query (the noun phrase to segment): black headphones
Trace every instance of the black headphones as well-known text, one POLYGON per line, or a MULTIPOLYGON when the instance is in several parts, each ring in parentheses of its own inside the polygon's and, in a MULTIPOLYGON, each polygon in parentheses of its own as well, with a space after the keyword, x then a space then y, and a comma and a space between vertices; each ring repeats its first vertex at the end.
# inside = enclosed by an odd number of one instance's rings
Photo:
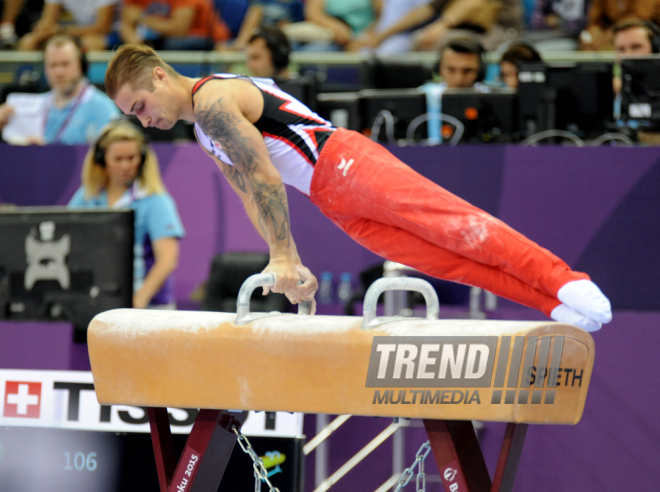
POLYGON ((652 53, 656 54, 660 53, 660 29, 654 22, 648 21, 644 21, 644 25, 650 32, 650 40, 652 48, 652 53))
POLYGON ((138 134, 142 136, 142 141, 140 144, 140 149, 141 161, 139 167, 138 176, 141 176, 148 151, 148 137, 136 126, 129 122, 124 120, 119 120, 114 122, 109 123, 97 139, 93 151, 93 161, 104 169, 106 165, 105 156, 108 146, 101 145, 102 144, 111 131, 121 126, 129 127, 135 130, 138 134))
POLYGON ((76 46, 78 50, 79 54, 79 59, 82 73, 85 78, 89 68, 89 64, 87 59, 86 54, 81 42, 80 38, 76 36, 70 36, 76 46))
POLYGON ((462 54, 474 54, 478 56, 479 60, 479 70, 475 82, 483 82, 486 76, 487 67, 484 59, 485 49, 481 43, 475 39, 465 36, 467 37, 462 37, 454 38, 442 44, 438 52, 439 56, 436 66, 437 73, 442 62, 442 54, 445 49, 451 49, 456 52, 462 54))
POLYGON ((250 42, 261 37, 265 40, 267 47, 271 53, 272 61, 274 67, 278 72, 286 68, 289 64, 289 59, 291 51, 291 47, 285 34, 280 29, 265 26, 256 29, 251 37, 250 42))
POLYGON ((654 22, 640 19, 632 19, 625 21, 625 20, 615 24, 614 29, 615 35, 621 32, 638 27, 646 30, 651 46, 653 55, 660 53, 660 28, 654 22))

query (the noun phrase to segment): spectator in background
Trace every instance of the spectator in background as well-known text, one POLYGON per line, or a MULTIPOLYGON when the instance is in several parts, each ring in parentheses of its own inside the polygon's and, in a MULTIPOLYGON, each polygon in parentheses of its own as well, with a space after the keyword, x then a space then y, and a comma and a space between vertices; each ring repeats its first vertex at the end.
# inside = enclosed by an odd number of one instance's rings
POLYGON ((109 124, 88 152, 83 165, 82 185, 69 202, 69 208, 80 209, 104 208, 123 209, 132 208, 135 212, 135 242, 133 308, 157 307, 175 309, 172 274, 178 264, 179 242, 184 233, 174 200, 167 192, 161 178, 156 155, 148 145, 142 132, 135 126, 125 121, 109 124))
POLYGON ((658 52, 660 40, 660 31, 657 25, 651 22, 637 19, 630 19, 616 24, 612 29, 614 38, 613 44, 618 61, 623 57, 638 56, 647 56, 658 52))
POLYGON ((483 57, 485 49, 476 39, 468 37, 461 37, 452 39, 444 44, 439 51, 440 58, 439 63, 439 73, 446 88, 470 88, 483 81, 486 69, 483 57))
POLYGON ((513 41, 509 46, 502 56, 499 64, 501 81, 509 88, 517 89, 518 85, 518 77, 519 67, 522 62, 541 62, 542 60, 539 52, 530 44, 525 42, 513 41))
POLYGON ((657 24, 660 19, 660 0, 593 0, 589 11, 587 28, 580 33, 580 47, 584 50, 599 50, 606 51, 613 50, 613 26, 618 22, 631 19, 637 19, 653 22, 657 24))
POLYGON ((291 47, 286 35, 279 29, 275 27, 264 26, 255 30, 249 40, 246 48, 247 66, 252 76, 265 78, 282 79, 287 79, 290 75, 288 69, 291 47))
POLYGON ((249 2, 245 0, 216 0, 216 6, 219 10, 222 17, 227 20, 227 15, 235 15, 237 4, 248 4, 234 40, 228 45, 228 49, 239 50, 245 49, 250 40, 255 29, 266 26, 280 28, 292 23, 303 21, 303 4, 301 0, 256 0, 249 2), (232 12, 227 12, 228 8, 232 12))
POLYGON ((301 48, 308 51, 331 51, 349 49, 354 49, 353 43, 361 33, 371 26, 379 14, 382 0, 306 0, 304 12, 306 20, 313 24, 315 38, 310 38, 308 44, 301 48))
POLYGON ((482 44, 473 37, 457 37, 444 42, 439 49, 439 59, 438 68, 442 83, 428 82, 418 88, 426 94, 426 105, 429 118, 427 127, 429 144, 438 144, 442 142, 441 127, 439 120, 442 110, 442 96, 447 89, 461 89, 472 88, 485 93, 489 89, 482 82, 485 77, 486 67, 483 57, 485 50, 482 44))
POLYGON ((16 32, 15 24, 23 4, 23 0, 4 0, 2 7, 2 15, 0 21, 0 49, 9 49, 14 48, 18 40, 16 32))
POLYGON ((47 40, 56 33, 64 33, 81 38, 82 45, 85 50, 104 50, 109 44, 109 36, 113 27, 118 0, 46 0, 40 19, 32 31, 21 38, 18 44, 18 49, 28 51, 40 49, 47 40), (72 22, 61 23, 59 20, 64 10, 72 17, 72 22))
POLYGON ((616 63, 614 67, 613 86, 614 92, 617 97, 615 104, 615 114, 618 116, 620 112, 620 93, 622 85, 620 62, 622 58, 629 57, 648 56, 660 52, 660 29, 654 24, 650 22, 637 19, 631 19, 617 23, 613 28, 613 42, 616 55, 616 63))
POLYGON ((360 49, 364 48, 373 49, 376 54, 380 55, 396 53, 404 53, 412 50, 413 47, 411 31, 398 32, 386 38, 380 39, 379 36, 391 27, 395 25, 411 11, 428 3, 428 0, 383 0, 382 5, 377 19, 372 26, 361 35, 355 47, 360 49))
POLYGON ((614 107, 614 117, 620 129, 631 129, 637 132, 637 139, 641 142, 654 145, 660 145, 660 134, 654 130, 648 131, 648 121, 632 120, 622 121, 622 76, 620 63, 623 58, 648 56, 660 53, 660 29, 653 23, 637 19, 630 19, 618 23, 613 26, 613 42, 616 54, 616 61, 613 71, 613 89, 615 94, 614 107))
MULTIPOLYGON (((107 95, 89 83, 85 78, 86 62, 79 39, 66 34, 56 34, 47 41, 44 50, 44 63, 46 79, 51 90, 42 96, 43 128, 35 128, 35 135, 26 135, 28 143, 43 144, 61 143, 69 145, 86 144, 94 141, 102 127, 120 116, 119 110, 107 95)), ((0 129, 5 126, 16 110, 6 103, 0 106, 0 129)))
POLYGON ((577 40, 587 21, 589 0, 537 0, 535 8, 531 16, 530 27, 535 30, 549 30, 554 31, 557 35, 575 40, 575 45, 573 48, 577 47, 577 40))
POLYGON ((220 49, 231 36, 228 28, 218 15, 211 0, 122 0, 120 35, 122 40, 128 44, 141 44, 146 43, 160 49, 171 50, 201 50, 220 49))
POLYGON ((413 46, 415 50, 434 50, 451 36, 471 34, 475 36, 487 50, 493 50, 502 43, 517 37, 522 29, 522 9, 519 0, 434 0, 412 10, 396 23, 372 38, 367 45, 375 48, 392 35, 416 29, 413 33, 413 46), (431 23, 423 27, 418 27, 432 20, 431 23))
POLYGON ((299 22, 304 20, 304 5, 302 0, 256 0, 257 5, 262 9, 262 17, 261 24, 264 25, 281 27, 288 24, 299 22))

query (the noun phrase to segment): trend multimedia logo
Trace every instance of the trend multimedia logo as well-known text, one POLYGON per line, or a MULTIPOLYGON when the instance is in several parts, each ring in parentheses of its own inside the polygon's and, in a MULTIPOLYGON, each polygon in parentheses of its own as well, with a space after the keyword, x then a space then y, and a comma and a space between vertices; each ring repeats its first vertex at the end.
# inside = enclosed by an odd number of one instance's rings
POLYGON ((584 370, 560 367, 564 341, 564 336, 522 337, 498 336, 458 337, 374 337, 368 371, 366 387, 381 388, 425 388, 421 389, 375 390, 373 404, 481 404, 480 388, 493 388, 491 404, 528 404, 554 404, 556 386, 581 386, 584 370), (497 354, 498 340, 502 341, 497 354), (434 390, 429 388, 453 388, 434 390))

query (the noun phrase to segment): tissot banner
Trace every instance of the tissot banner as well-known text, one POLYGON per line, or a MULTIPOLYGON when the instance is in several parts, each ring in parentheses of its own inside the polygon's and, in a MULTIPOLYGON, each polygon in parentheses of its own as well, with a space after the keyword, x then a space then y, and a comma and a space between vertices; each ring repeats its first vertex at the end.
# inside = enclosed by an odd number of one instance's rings
MULTIPOLYGON (((120 405, 100 405, 97 400, 91 372, 74 371, 0 370, 0 426, 61 428, 65 429, 116 432, 150 432, 146 409, 120 405)), ((241 429, 244 434, 251 436, 282 437, 296 437, 302 434, 302 413, 277 412, 273 414, 262 412, 250 412, 249 417, 241 429)), ((173 433, 189 433, 197 413, 197 409, 168 409, 173 433)))

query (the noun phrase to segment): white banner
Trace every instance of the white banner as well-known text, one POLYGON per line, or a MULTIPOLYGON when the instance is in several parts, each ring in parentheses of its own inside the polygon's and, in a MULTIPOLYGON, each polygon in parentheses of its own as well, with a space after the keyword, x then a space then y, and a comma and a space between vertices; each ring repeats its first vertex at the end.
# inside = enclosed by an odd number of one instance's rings
MULTIPOLYGON (((94 389, 92 373, 79 371, 4 370, 0 370, 0 426, 15 427, 39 427, 94 431, 121 432, 151 432, 146 412, 143 408, 122 405, 102 406, 98 403, 94 389)), ((298 437, 302 435, 303 414, 298 413, 276 412, 274 418, 267 419, 266 412, 250 412, 248 418, 242 428, 243 433, 249 436, 280 437, 298 437)), ((189 433, 196 414, 195 410, 169 409, 172 433, 189 433)))

